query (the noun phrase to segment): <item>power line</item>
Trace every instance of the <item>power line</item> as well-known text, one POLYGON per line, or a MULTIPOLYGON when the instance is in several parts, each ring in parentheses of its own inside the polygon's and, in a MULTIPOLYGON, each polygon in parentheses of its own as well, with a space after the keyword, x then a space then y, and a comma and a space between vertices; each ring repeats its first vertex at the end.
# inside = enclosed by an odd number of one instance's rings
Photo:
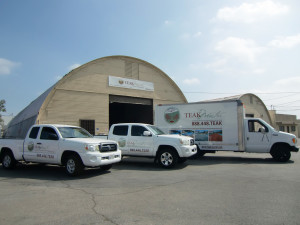
MULTIPOLYGON (((198 94, 196 93, 211 94, 242 94, 239 92, 213 92, 197 91, 183 91, 183 93, 191 93, 191 94, 195 93, 198 94)), ((260 92, 258 93, 254 93, 258 95, 261 94, 300 94, 300 92, 260 92)))

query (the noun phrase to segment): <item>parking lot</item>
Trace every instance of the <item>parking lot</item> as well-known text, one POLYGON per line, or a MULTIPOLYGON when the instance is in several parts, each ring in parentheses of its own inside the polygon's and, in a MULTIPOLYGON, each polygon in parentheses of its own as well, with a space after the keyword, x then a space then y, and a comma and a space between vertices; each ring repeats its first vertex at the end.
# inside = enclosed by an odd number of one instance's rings
POLYGON ((108 225, 117 224, 122 225, 145 224, 231 224, 300 224, 300 153, 292 153, 291 160, 287 163, 274 162, 269 154, 223 153, 216 154, 207 154, 203 159, 191 160, 171 170, 162 169, 153 163, 152 159, 136 158, 124 158, 122 162, 114 166, 110 171, 106 172, 96 169, 87 169, 80 177, 72 178, 65 175, 64 168, 57 166, 45 166, 37 164, 25 165, 19 165, 13 170, 0 169, 0 224, 103 224, 108 225))

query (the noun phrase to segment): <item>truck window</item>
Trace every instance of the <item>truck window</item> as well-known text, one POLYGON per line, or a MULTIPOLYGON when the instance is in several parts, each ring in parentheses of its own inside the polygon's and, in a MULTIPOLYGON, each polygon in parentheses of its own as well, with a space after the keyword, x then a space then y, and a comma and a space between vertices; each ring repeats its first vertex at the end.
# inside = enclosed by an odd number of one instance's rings
POLYGON ((41 134, 40 139, 49 140, 58 140, 58 137, 54 129, 50 127, 43 127, 41 134))
POLYGON ((248 128, 249 132, 262 132, 264 130, 266 132, 268 132, 268 128, 263 124, 260 121, 256 120, 249 120, 248 123, 248 128))
POLYGON ((113 132, 114 135, 125 136, 127 136, 128 132, 128 125, 123 125, 119 126, 115 126, 113 132))
POLYGON ((149 131, 144 127, 135 125, 133 125, 131 129, 131 136, 143 136, 143 132, 145 131, 149 131))
POLYGON ((30 133, 29 138, 34 139, 36 139, 39 131, 40 127, 33 127, 30 133))

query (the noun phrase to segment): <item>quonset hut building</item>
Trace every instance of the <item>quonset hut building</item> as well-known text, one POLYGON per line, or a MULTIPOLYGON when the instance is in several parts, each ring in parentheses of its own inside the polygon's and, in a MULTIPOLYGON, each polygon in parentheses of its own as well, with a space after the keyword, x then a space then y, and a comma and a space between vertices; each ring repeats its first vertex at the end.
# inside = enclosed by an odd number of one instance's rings
POLYGON ((110 56, 91 61, 73 70, 66 75, 54 85, 47 90, 24 109, 9 123, 4 135, 5 137, 24 138, 30 126, 34 124, 45 124, 49 123, 75 125, 83 127, 92 134, 96 135, 102 133, 107 133, 111 124, 122 122, 132 122, 153 123, 153 116, 154 106, 158 104, 164 104, 187 103, 187 100, 179 88, 171 78, 161 70, 148 62, 136 58, 125 56, 110 56))

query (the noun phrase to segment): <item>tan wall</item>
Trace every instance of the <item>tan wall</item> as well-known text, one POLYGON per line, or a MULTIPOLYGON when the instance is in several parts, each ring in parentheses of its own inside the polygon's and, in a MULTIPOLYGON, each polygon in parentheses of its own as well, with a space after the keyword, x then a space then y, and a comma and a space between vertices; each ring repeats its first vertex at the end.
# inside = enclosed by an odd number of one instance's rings
POLYGON ((61 79, 55 86, 44 102, 39 113, 38 119, 38 123, 58 123, 74 125, 79 125, 79 119, 92 119, 96 121, 96 128, 105 133, 108 131, 109 121, 109 94, 116 95, 145 98, 153 99, 153 106, 160 104, 182 103, 187 102, 184 96, 178 87, 169 77, 156 67, 144 61, 130 57, 119 56, 113 57, 100 58, 84 65, 72 71, 61 79), (108 76, 121 77, 150 82, 154 83, 154 92, 114 87, 108 86, 108 76))

